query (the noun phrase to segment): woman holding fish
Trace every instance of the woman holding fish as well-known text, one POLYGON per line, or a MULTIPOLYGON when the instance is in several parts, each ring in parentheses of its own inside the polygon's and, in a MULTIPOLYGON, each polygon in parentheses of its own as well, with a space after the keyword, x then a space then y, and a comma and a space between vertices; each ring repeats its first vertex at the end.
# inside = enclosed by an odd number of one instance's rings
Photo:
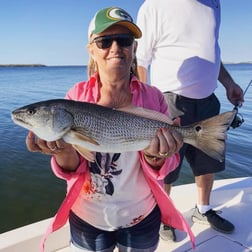
MULTIPOLYGON (((107 153, 106 147, 102 152, 91 152, 76 145, 70 145, 61 140, 51 142, 45 141, 37 137, 30 131, 25 142, 29 150, 33 152, 38 151, 47 154, 52 154, 52 168, 57 176, 66 180, 68 187, 68 193, 46 234, 45 239, 49 233, 61 227, 69 217, 71 236, 71 243, 73 251, 113 251, 117 245, 120 252, 127 251, 149 252, 155 251, 158 245, 160 224, 161 222, 187 232, 194 244, 194 238, 188 225, 181 214, 177 211, 162 187, 162 180, 167 174, 176 168, 179 163, 179 157, 178 152, 183 143, 182 138, 176 131, 170 131, 166 129, 159 129, 148 148, 141 151, 124 152, 120 150, 116 153, 107 153)), ((137 109, 134 106, 150 109, 165 114, 167 113, 167 105, 162 94, 158 89, 142 83, 137 79, 135 54, 137 47, 136 38, 141 38, 141 30, 134 24, 130 15, 122 9, 113 7, 104 9, 96 13, 90 24, 88 33, 89 43, 87 47, 90 55, 89 70, 89 81, 78 83, 71 88, 66 95, 66 99, 94 103, 117 110, 124 110, 134 114, 144 113, 144 117, 148 117, 148 111, 137 109)), ((83 136, 83 140, 98 145, 93 139, 83 136)), ((149 116, 153 118, 154 111, 149 116)), ((138 131, 136 127, 131 131, 138 131)))

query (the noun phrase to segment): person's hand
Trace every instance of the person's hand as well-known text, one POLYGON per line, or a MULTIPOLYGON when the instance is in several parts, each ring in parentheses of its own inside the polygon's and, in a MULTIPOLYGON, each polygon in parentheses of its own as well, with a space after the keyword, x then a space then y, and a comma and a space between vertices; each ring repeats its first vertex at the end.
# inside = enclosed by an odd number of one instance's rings
POLYGON ((244 101, 243 91, 239 85, 235 83, 231 84, 233 85, 229 85, 226 91, 228 100, 235 106, 239 106, 240 107, 244 101))
POLYGON ((26 139, 26 145, 28 150, 32 152, 41 152, 41 153, 54 156, 57 163, 62 169, 70 171, 73 171, 77 169, 79 165, 80 161, 79 156, 77 152, 73 147, 72 145, 65 142, 61 139, 56 141, 52 141, 52 142, 45 141, 37 137, 34 133, 30 131, 27 136, 26 139))
POLYGON ((69 150, 73 149, 71 145, 66 143, 62 140, 60 140, 49 142, 41 139, 35 136, 36 135, 32 132, 30 130, 26 138, 26 145, 28 150, 32 152, 40 152, 44 154, 50 155, 60 153, 67 151, 69 152, 69 150))
POLYGON ((152 140, 149 146, 144 150, 144 154, 148 157, 149 156, 151 156, 159 158, 166 158, 173 155, 173 154, 178 152, 182 146, 183 144, 183 140, 181 134, 180 134, 175 130, 163 129, 159 129, 156 135, 152 140))

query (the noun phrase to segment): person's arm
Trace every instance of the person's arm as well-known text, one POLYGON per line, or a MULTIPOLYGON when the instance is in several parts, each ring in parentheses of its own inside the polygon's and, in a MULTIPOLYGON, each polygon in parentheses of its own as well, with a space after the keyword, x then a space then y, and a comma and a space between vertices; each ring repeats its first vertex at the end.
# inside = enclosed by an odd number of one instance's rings
POLYGON ((79 167, 80 163, 80 159, 78 154, 76 150, 69 144, 65 144, 69 147, 67 149, 65 146, 64 151, 60 152, 54 154, 54 157, 57 163, 63 170, 68 171, 74 171, 79 167))
POLYGON ((226 94, 229 101, 235 106, 240 105, 244 102, 243 91, 239 85, 235 82, 229 73, 224 66, 223 63, 221 63, 219 75, 218 79, 223 86, 224 86, 226 90, 226 94))
POLYGON ((137 18, 137 24, 140 28, 142 32, 142 36, 141 38, 137 40, 138 44, 136 52, 137 62, 138 76, 140 81, 144 83, 148 83, 148 68, 151 64, 153 55, 154 43, 157 38, 156 34, 155 17, 156 10, 154 11, 152 4, 151 4, 147 1, 143 1, 143 2, 138 11, 137 18))
POLYGON ((148 73, 147 69, 142 66, 138 66, 137 68, 138 72, 139 80, 144 83, 147 83, 148 79, 148 73))

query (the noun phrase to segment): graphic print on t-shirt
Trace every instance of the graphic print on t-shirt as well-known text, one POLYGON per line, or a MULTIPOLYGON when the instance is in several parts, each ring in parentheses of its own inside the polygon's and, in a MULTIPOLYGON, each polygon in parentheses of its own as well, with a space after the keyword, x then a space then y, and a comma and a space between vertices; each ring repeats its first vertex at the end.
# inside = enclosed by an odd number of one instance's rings
POLYGON ((94 193, 97 194, 102 194, 102 195, 106 194, 113 195, 114 191, 114 186, 112 180, 114 177, 119 175, 123 172, 122 171, 121 169, 117 169, 117 164, 116 162, 119 158, 121 154, 117 153, 113 154, 112 159, 109 153, 106 153, 102 155, 101 153, 97 152, 95 162, 90 163, 89 167, 90 169, 92 188, 94 193))

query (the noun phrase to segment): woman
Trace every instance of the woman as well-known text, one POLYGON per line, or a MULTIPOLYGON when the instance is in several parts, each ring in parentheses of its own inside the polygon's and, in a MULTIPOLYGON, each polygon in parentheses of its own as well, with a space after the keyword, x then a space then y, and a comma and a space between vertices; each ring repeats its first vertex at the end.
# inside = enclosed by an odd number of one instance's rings
MULTIPOLYGON (((35 138, 31 131, 28 135, 26 144, 30 151, 39 151, 46 154, 52 154, 52 168, 57 176, 67 180, 68 184, 68 199, 64 202, 51 226, 49 232, 53 231, 63 225, 65 220, 61 214, 71 208, 69 215, 69 219, 71 235, 71 242, 73 251, 113 251, 116 245, 121 252, 126 251, 137 251, 148 252, 155 251, 158 245, 161 216, 163 221, 188 232, 192 236, 189 228, 183 218, 177 211, 162 188, 161 181, 167 173, 175 169, 179 162, 178 152, 182 144, 181 136, 175 132, 170 132, 164 129, 160 129, 148 148, 139 152, 113 153, 95 153, 95 162, 88 162, 85 158, 85 153, 80 154, 76 149, 60 140, 55 142, 46 142, 41 139, 35 138), (168 213, 162 210, 168 206, 168 213), (69 208, 64 208, 66 204, 69 208)), ((88 48, 90 59, 88 70, 89 74, 89 81, 78 83, 67 92, 66 99, 90 102, 117 109, 131 105, 139 106, 165 113, 168 109, 162 94, 158 89, 139 82, 136 76, 136 65, 135 54, 137 47, 136 38, 141 38, 141 30, 134 24, 130 15, 122 9, 113 7, 100 10, 92 20, 89 27, 89 41, 88 48)))

